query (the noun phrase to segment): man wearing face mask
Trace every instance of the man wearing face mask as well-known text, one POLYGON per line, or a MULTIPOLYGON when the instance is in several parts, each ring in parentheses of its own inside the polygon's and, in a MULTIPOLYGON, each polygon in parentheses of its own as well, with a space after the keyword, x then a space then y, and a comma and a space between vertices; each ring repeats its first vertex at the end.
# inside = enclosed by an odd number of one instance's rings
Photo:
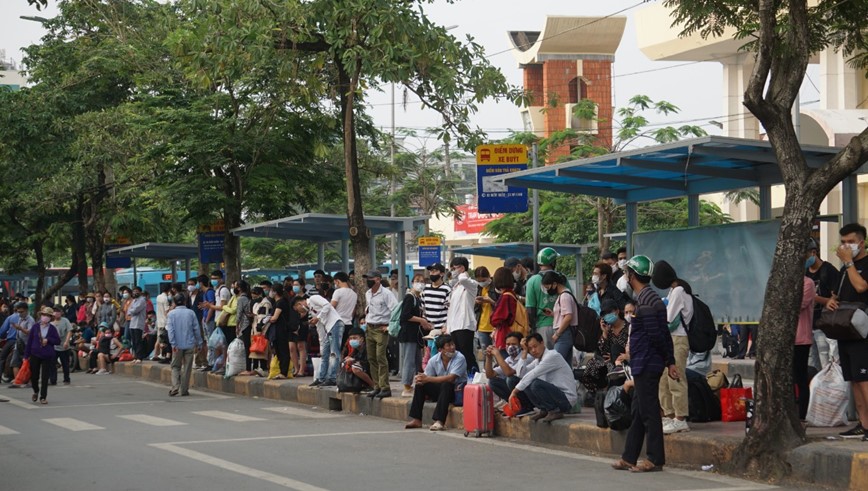
POLYGON ((504 267, 510 270, 515 281, 514 292, 522 302, 526 296, 526 287, 528 279, 531 273, 526 269, 519 258, 515 257, 505 259, 504 263, 504 267))
POLYGON ((341 359, 341 342, 343 338, 344 325, 339 314, 327 299, 319 295, 313 295, 308 298, 297 297, 293 300, 292 307, 303 320, 309 312, 311 316, 309 323, 317 326, 320 334, 321 362, 319 378, 309 385, 313 387, 319 386, 326 387, 336 386, 337 367, 341 359))
POLYGON ((618 281, 623 277, 623 269, 625 268, 627 261, 626 247, 620 247, 616 252, 616 263, 612 267, 613 271, 612 276, 612 283, 617 285, 618 281))
MULTIPOLYGON (((839 287, 839 274, 837 269, 829 262, 822 260, 819 254, 819 246, 813 239, 809 239, 807 247, 806 270, 806 276, 815 283, 814 323, 815 327, 823 310, 836 293, 839 287)), ((838 345, 836 340, 828 339, 822 331, 814 328, 813 333, 814 342, 811 347, 810 358, 811 364, 819 371, 832 361, 839 359, 838 352, 838 345)))
MULTIPOLYGON (((852 223, 840 228, 840 245, 835 252, 843 264, 840 273, 839 292, 827 302, 826 308, 835 311, 841 302, 860 302, 868 305, 868 256, 865 249, 866 228, 856 223, 852 223)), ((853 428, 839 434, 844 438, 860 438, 864 441, 868 441, 868 372, 868 340, 863 339, 854 341, 838 340, 838 346, 844 379, 850 383, 860 423, 853 428)))
MULTIPOLYGON (((559 254, 553 248, 547 247, 539 251, 537 261, 540 271, 529 279, 527 285, 527 296, 525 305, 527 310, 530 331, 540 333, 543 337, 547 349, 554 349, 553 330, 553 309, 558 295, 551 295, 542 289, 542 277, 549 271, 553 271, 559 254)), ((567 281, 566 288, 571 291, 571 287, 567 281)))
POLYGON ((146 356, 145 349, 145 344, 143 341, 143 334, 145 326, 147 311, 147 303, 140 287, 136 286, 132 289, 132 302, 127 310, 127 314, 130 320, 129 327, 131 342, 131 350, 134 357, 132 364, 136 364, 141 363, 142 359, 146 356))
POLYGON ((411 420, 405 425, 405 429, 421 428, 424 403, 426 399, 436 401, 433 417, 433 422, 429 430, 434 431, 441 431, 446 429, 445 422, 448 415, 449 405, 453 403, 455 398, 455 388, 467 383, 467 367, 465 357, 456 349, 456 345, 450 335, 441 335, 435 341, 439 353, 431 357, 423 373, 416 376, 414 392, 409 413, 411 420))
POLYGON ((446 268, 440 263, 436 263, 427 267, 430 283, 426 285, 422 293, 423 317, 431 323, 433 329, 439 329, 443 330, 446 323, 449 303, 449 297, 452 291, 451 287, 444 282, 446 268))
POLYGON ((119 307, 114 301, 111 295, 106 292, 103 295, 103 300, 97 314, 97 324, 100 324, 104 322, 109 326, 114 326, 117 319, 117 308, 119 307))
MULTIPOLYGON (((510 395, 520 380, 520 373, 524 364, 521 347, 522 335, 517 332, 512 332, 506 336, 506 356, 493 346, 486 347, 485 354, 484 369, 493 393, 500 397, 502 404, 508 401, 510 395)), ((522 409, 532 410, 532 405, 524 393, 520 393, 519 398, 522 403, 522 409)))
POLYGON ((380 285, 381 273, 377 270, 372 270, 364 275, 368 289, 365 294, 366 304, 366 341, 372 381, 374 381, 374 390, 367 396, 371 398, 381 398, 391 397, 391 391, 389 383, 389 370, 386 350, 389 342, 388 325, 391 317, 391 313, 398 301, 390 291, 380 285))
POLYGON ((452 277, 452 292, 450 296, 446 325, 447 333, 451 335, 459 352, 466 358, 469 373, 477 372, 479 368, 474 349, 474 340, 477 327, 476 318, 474 312, 475 303, 479 285, 468 273, 469 263, 466 257, 456 257, 451 260, 450 265, 452 277))

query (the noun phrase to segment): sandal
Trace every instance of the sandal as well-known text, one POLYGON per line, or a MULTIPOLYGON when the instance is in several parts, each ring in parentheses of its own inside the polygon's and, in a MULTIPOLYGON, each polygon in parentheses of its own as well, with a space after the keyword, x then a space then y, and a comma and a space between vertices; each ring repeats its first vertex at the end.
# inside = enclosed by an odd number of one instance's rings
POLYGON ((38 395, 37 394, 33 394, 32 397, 32 402, 36 402, 38 398, 38 395))
POLYGON ((618 470, 631 470, 634 466, 631 464, 622 459, 619 459, 619 460, 612 464, 611 465, 613 469, 618 470))
POLYGON ((631 468, 630 471, 635 473, 654 472, 662 471, 663 467, 654 464, 648 460, 644 460, 631 468))

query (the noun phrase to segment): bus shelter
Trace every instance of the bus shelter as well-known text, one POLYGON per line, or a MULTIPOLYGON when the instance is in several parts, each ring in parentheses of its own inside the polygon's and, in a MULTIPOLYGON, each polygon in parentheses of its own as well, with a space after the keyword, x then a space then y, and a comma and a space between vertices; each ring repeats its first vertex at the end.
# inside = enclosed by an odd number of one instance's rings
MULTIPOLYGON (((511 243, 501 243, 483 244, 472 246, 460 247, 452 249, 452 253, 464 255, 476 255, 506 259, 512 257, 520 258, 534 255, 534 243, 514 242, 511 243)), ((574 256, 575 260, 577 288, 581 288, 583 275, 582 268, 582 259, 583 255, 588 253, 595 244, 574 245, 564 244, 540 243, 539 248, 551 247, 561 256, 574 256)))
MULTIPOLYGON (((237 236, 307 241, 317 243, 318 247, 317 269, 325 269, 325 244, 339 242, 340 246, 343 270, 348 272, 350 257, 349 247, 350 233, 350 225, 346 215, 309 213, 238 227, 230 231, 237 236)), ((365 216, 365 224, 370 230, 371 265, 376 265, 376 237, 386 235, 396 234, 398 245, 398 261, 400 270, 406 270, 406 235, 424 225, 429 218, 428 216, 405 217, 393 217, 365 216)), ((403 275, 399 275, 399 291, 403 291, 407 286, 403 275)))
POLYGON ((111 249, 105 252, 107 257, 127 258, 131 258, 132 263, 134 283, 137 283, 137 270, 136 259, 141 258, 163 260, 171 261, 171 267, 173 280, 177 278, 177 260, 184 260, 185 268, 185 277, 190 279, 190 263, 191 259, 198 258, 198 246, 190 244, 164 243, 147 242, 138 244, 111 249))

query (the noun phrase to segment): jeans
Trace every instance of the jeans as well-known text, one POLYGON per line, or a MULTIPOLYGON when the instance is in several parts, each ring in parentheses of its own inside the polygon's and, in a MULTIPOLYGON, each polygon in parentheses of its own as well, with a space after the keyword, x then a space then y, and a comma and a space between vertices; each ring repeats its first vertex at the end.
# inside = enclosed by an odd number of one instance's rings
POLYGON ((492 333, 486 332, 476 331, 476 338, 479 344, 480 349, 484 350, 492 344, 492 333))
POLYGON ((557 411, 564 413, 569 412, 572 406, 563 391, 552 384, 546 381, 539 379, 534 379, 525 391, 532 406, 548 412, 557 411))
POLYGON ((191 375, 194 354, 195 350, 191 349, 178 349, 173 354, 171 361, 171 371, 172 390, 179 390, 181 394, 187 394, 189 390, 189 383, 191 375))
MULTIPOLYGON (((489 386, 494 393, 504 401, 508 401, 512 391, 513 391, 521 379, 517 376, 506 377, 498 377, 489 379, 489 386)), ((517 397, 521 403, 523 411, 532 409, 533 405, 525 392, 519 392, 517 397)))
POLYGON ((417 342, 400 342, 401 377, 402 384, 406 386, 412 386, 415 374, 421 371, 421 352, 417 342))
POLYGON ((570 367, 572 367, 573 349, 573 344, 574 342, 572 330, 568 328, 562 333, 554 343, 553 349, 562 356, 570 367))
MULTIPOLYGON (((14 349, 16 345, 16 339, 7 340, 6 344, 0 350, 0 370, 5 377, 6 374, 6 364, 7 360, 11 360, 14 349)), ((10 364, 9 377, 12 377, 11 362, 10 364)))
POLYGON ((388 345, 389 335, 384 330, 386 326, 380 326, 368 325, 366 332, 366 344, 371 377, 375 385, 374 389, 390 390, 388 365, 386 349, 388 345))
POLYGON ((536 332, 538 332, 543 338, 546 349, 555 349, 555 344, 553 339, 554 329, 552 325, 547 326, 542 326, 537 328, 536 332))
POLYGON ((685 418, 689 415, 688 400, 688 392, 686 372, 686 366, 689 350, 689 342, 687 336, 671 336, 673 341, 674 357, 680 380, 677 381, 670 378, 666 372, 661 376, 659 387, 659 399, 664 415, 673 415, 680 419, 685 418))
POLYGON ((319 373, 320 377, 320 381, 335 381, 336 377, 337 369, 341 361, 341 343, 344 325, 342 321, 338 320, 327 335, 326 339, 320 343, 320 347, 322 359, 319 373), (331 360, 332 353, 335 357, 333 363, 331 360))
POLYGON ((423 384, 416 384, 409 414, 410 418, 421 420, 426 397, 437 402, 433 416, 433 421, 438 421, 445 424, 448 413, 449 405, 454 402, 455 392, 455 385, 450 382, 438 383, 431 382, 423 384))
POLYGON ((660 377, 660 372, 645 372, 634 376, 634 383, 632 407, 631 409, 633 420, 627 434, 625 446, 622 459, 631 464, 636 464, 644 442, 646 443, 647 460, 658 466, 665 465, 665 454, 660 403, 658 398, 660 377))
POLYGON ((55 359, 43 359, 34 355, 29 358, 29 360, 31 371, 31 384, 34 394, 38 394, 40 399, 47 399, 47 388, 49 384, 50 369, 49 366, 55 363, 55 359))

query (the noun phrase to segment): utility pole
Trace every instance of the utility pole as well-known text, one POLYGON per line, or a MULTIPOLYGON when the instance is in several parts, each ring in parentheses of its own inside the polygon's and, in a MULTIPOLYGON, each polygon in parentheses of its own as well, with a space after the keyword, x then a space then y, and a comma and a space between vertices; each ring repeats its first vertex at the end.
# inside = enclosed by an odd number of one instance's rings
MULTIPOLYGON (((392 201, 390 208, 390 216, 395 218, 396 214, 394 198, 396 192, 395 169, 395 140, 396 136, 395 121, 395 84, 391 83, 391 130, 390 153, 391 172, 390 183, 390 194, 392 201)), ((391 269, 396 269, 396 262, 397 240, 396 234, 392 234, 391 237, 390 259, 391 263, 391 269)), ((399 276, 404 272, 400 272, 399 276)))
MULTIPOLYGON (((539 220, 539 200, 538 189, 532 189, 533 225, 533 256, 535 261, 538 256, 540 245, 539 229, 540 225, 539 220)), ((538 144, 534 141, 532 148, 532 167, 536 170, 538 163, 538 144)))

